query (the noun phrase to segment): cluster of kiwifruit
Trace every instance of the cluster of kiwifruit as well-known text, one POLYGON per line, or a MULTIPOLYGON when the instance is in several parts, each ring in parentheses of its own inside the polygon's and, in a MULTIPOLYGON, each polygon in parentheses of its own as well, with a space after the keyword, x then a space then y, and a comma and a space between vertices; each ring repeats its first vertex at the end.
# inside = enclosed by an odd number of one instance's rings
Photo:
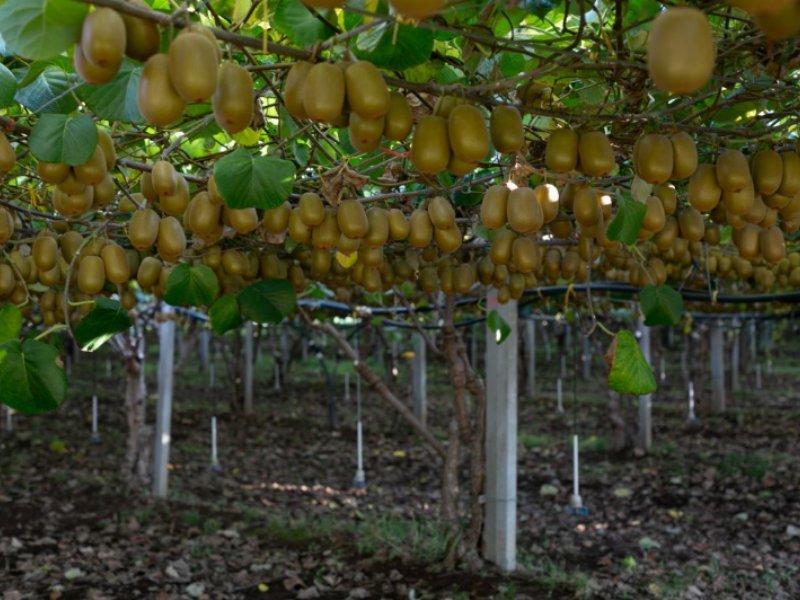
MULTIPOLYGON (((389 0, 389 4, 392 6, 396 13, 410 19, 422 20, 435 15, 441 11, 445 4, 446 0, 389 0)), ((307 6, 319 9, 325 9, 340 8, 345 5, 346 0, 300 0, 307 6)))
POLYGON ((587 131, 579 133, 568 127, 557 129, 550 133, 546 144, 545 155, 545 163, 548 170, 557 173, 568 173, 576 170, 590 177, 601 177, 609 175, 616 170, 617 166, 613 147, 609 139, 603 131, 587 131))
POLYGON ((117 159, 113 141, 110 135, 103 129, 97 127, 97 143, 91 157, 83 164, 72 167, 64 163, 50 163, 38 161, 37 172, 43 183, 55 185, 51 198, 53 210, 64 216, 78 216, 90 210, 105 207, 113 200, 116 194, 116 186, 111 174, 117 159))

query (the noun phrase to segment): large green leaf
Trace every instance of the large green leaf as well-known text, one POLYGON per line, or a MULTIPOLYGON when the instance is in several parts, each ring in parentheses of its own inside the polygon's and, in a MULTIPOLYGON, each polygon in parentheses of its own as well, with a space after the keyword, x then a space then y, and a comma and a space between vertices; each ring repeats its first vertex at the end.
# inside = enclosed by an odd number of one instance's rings
POLYGON ((97 132, 95 124, 89 116, 84 114, 71 115, 55 114, 45 114, 37 121, 32 130, 29 139, 29 147, 33 156, 44 162, 59 163, 65 163, 73 166, 82 164, 88 161, 94 151, 97 144, 97 132))
POLYGON ((212 305, 219 291, 219 285, 216 275, 212 269, 205 265, 194 265, 180 264, 173 268, 166 283, 165 302, 175 306, 193 306, 212 305))
POLYGON ((246 150, 240 148, 215 163, 214 175, 217 186, 228 207, 238 209, 252 207, 266 209, 277 207, 288 199, 294 182, 295 168, 291 162, 276 158, 253 155, 246 150))
POLYGON ((133 324, 127 312, 119 302, 102 297, 98 297, 91 312, 78 323, 74 331, 75 339, 83 351, 94 352, 115 335, 128 329, 133 324))
POLYGON ((82 24, 88 12, 89 6, 85 3, 74 2, 70 0, 7 0, 0 7, 0 33, 9 52, 28 59, 46 59, 62 53, 79 40, 82 24))
MULTIPOLYGON (((335 30, 316 16, 298 0, 277 0, 274 2, 273 25, 278 31, 289 38, 293 43, 302 47, 309 47, 335 34, 335 30)), ((319 11, 323 15, 333 17, 332 21, 336 22, 335 16, 328 11, 319 11)))
POLYGON ((237 327, 241 324, 241 319, 239 305, 236 297, 227 294, 220 297, 211 307, 209 311, 209 315, 214 332, 221 335, 237 327))
POLYGON ((615 216, 608 226, 607 231, 608 240, 619 241, 627 245, 634 244, 640 231, 647 207, 643 204, 630 199, 625 198, 621 193, 617 197, 617 211, 615 216))
POLYGON ((144 120, 137 106, 137 91, 143 67, 134 64, 126 59, 112 81, 104 85, 94 86, 87 85, 83 87, 81 96, 88 106, 97 117, 111 121, 120 121, 128 123, 138 123, 144 120))
POLYGON ((29 84, 24 85, 24 81, 29 78, 26 71, 16 95, 16 100, 31 111, 38 114, 49 113, 69 113, 76 109, 77 105, 74 97, 69 91, 71 87, 77 80, 77 76, 72 73, 67 73, 59 67, 46 65, 29 84))
POLYGON ((425 28, 406 25, 399 25, 395 38, 395 26, 390 23, 384 23, 359 36, 353 51, 359 58, 373 62, 377 67, 395 70, 403 70, 419 65, 428 61, 433 51, 434 36, 432 31, 425 28))
POLYGON ((33 414, 55 409, 62 403, 66 395, 67 381, 56 347, 29 338, 23 342, 16 340, 10 340, 0 344, 0 402, 18 411, 33 414))
POLYGON ((10 303, 6 303, 0 306, 0 343, 19 338, 22 327, 22 315, 20 309, 14 304, 10 303))
POLYGON ((13 104, 17 89, 17 82, 12 72, 4 65, 0 63, 0 107, 7 107, 13 104))
POLYGON ((651 368, 645 359, 636 339, 630 331, 622 330, 616 334, 606 355, 606 360, 610 369, 608 377, 608 382, 611 389, 624 394, 644 395, 653 393, 657 388, 655 378, 651 368))
POLYGON ((259 281, 240 291, 237 297, 243 315, 256 323, 279 323, 294 311, 297 301, 296 291, 291 283, 284 279, 272 279, 259 281))
POLYGON ((497 345, 501 345, 511 332, 511 328, 505 319, 499 314, 497 310, 491 310, 487 317, 487 328, 493 333, 493 337, 497 345))
POLYGON ((683 299, 680 293, 668 285, 647 285, 639 291, 640 307, 645 317, 645 324, 649 326, 662 325, 675 325, 680 321, 683 311, 683 299))

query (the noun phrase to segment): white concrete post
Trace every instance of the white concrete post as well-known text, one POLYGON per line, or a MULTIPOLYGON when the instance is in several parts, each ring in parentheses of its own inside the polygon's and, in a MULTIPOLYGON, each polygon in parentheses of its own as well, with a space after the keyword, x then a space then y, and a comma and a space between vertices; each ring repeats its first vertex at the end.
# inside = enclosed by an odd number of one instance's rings
POLYGON ((563 415, 565 412, 563 404, 563 380, 560 376, 557 380, 556 392, 557 398, 556 415, 563 415))
POLYGON ((92 397, 92 426, 90 440, 90 444, 97 444, 101 443, 101 436, 99 435, 98 422, 98 399, 96 393, 92 397))
POLYGON ((697 421, 695 410, 695 398, 694 385, 692 381, 689 381, 688 386, 688 415, 687 419, 691 424, 697 421))
POLYGON ((356 370, 356 398, 357 426, 356 432, 357 436, 357 469, 353 481, 353 488, 362 489, 366 487, 366 483, 363 456, 363 431, 361 401, 361 377, 358 369, 360 357, 358 342, 358 334, 355 335, 354 342, 354 347, 357 357, 355 364, 356 370))
POLYGON ((738 323, 734 322, 734 331, 731 350, 731 368, 730 372, 731 378, 731 391, 733 395, 739 388, 740 351, 740 330, 738 326, 738 323))
POLYGON ((198 349, 198 353, 200 362, 201 370, 206 371, 209 365, 211 331, 204 327, 200 332, 200 336, 198 349))
POLYGON ((15 411, 11 407, 5 406, 5 413, 6 416, 5 421, 5 427, 4 429, 6 434, 14 434, 14 423, 13 416, 15 411))
POLYGON ((517 479, 517 378, 518 344, 517 301, 510 301, 503 305, 498 303, 496 290, 491 288, 487 296, 487 310, 496 310, 510 327, 510 333, 504 342, 498 346, 495 340, 495 333, 487 328, 486 361, 487 424, 486 437, 486 520, 484 534, 484 557, 506 571, 513 571, 516 566, 516 501, 517 479))
POLYGON ((174 310, 165 304, 161 311, 164 319, 159 325, 158 399, 157 404, 153 480, 153 494, 159 498, 166 498, 168 490, 168 469, 171 435, 171 419, 173 392, 175 337, 176 324, 171 318, 174 310))
POLYGON ((244 384, 244 414, 253 414, 254 378, 253 380, 254 346, 254 328, 252 320, 245 323, 244 358, 244 372, 243 376, 244 384))
MULTIPOLYGON (((641 449, 645 451, 650 451, 652 444, 652 396, 648 394, 639 397, 639 435, 638 444, 641 449)), ((639 316, 638 328, 640 336, 639 341, 642 352, 646 361, 652 368, 651 355, 651 342, 650 327, 645 325, 643 316, 639 316)))
POLYGON ((211 460, 210 469, 215 472, 221 472, 222 469, 218 457, 218 441, 217 418, 216 416, 211 416, 211 460))
POLYGON ((525 322, 525 344, 527 348, 526 392, 529 398, 534 398, 536 394, 536 321, 528 318, 525 322))
POLYGON ((711 324, 710 331, 711 377, 712 396, 711 401, 711 408, 716 412, 721 412, 725 410, 726 401, 725 388, 723 345, 723 333, 721 325, 717 320, 711 324))
POLYGON ((426 344, 423 336, 419 333, 413 333, 413 346, 414 356, 412 364, 412 389, 413 409, 415 417, 424 425, 426 425, 427 419, 427 384, 426 361, 426 344))
POLYGON ((350 376, 348 372, 344 372, 344 388, 345 386, 344 395, 344 401, 349 402, 351 398, 350 389, 350 376))

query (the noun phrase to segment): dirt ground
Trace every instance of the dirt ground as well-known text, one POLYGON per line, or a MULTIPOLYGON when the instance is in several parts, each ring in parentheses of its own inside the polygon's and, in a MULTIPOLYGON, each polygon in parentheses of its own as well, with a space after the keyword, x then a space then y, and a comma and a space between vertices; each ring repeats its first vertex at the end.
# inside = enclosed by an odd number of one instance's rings
MULTIPOLYGON (((505 577, 488 566, 479 572, 443 571, 439 564, 448 547, 437 520, 439 465, 383 403, 365 389, 364 411, 366 491, 351 489, 355 468, 354 402, 338 401, 338 429, 328 427, 326 390, 316 360, 294 363, 285 390, 273 390, 271 359, 262 358, 257 373, 255 417, 233 416, 227 409, 225 380, 209 391, 206 375, 191 360, 176 379, 169 502, 158 502, 121 486, 118 472, 124 450, 123 373, 119 364, 104 372, 105 350, 98 359, 78 362, 67 404, 57 413, 35 417, 16 415, 14 434, 4 434, 0 448, 0 586, 4 600, 27 598, 663 598, 800 598, 800 436, 799 372, 789 357, 776 357, 772 376, 764 376, 765 390, 755 391, 751 364, 725 416, 711 416, 704 411, 708 388, 698 384, 699 423, 687 424, 685 395, 677 356, 668 356, 667 379, 654 398, 654 445, 651 454, 613 453, 601 357, 594 364, 594 378, 565 391, 566 416, 555 415, 553 367, 541 364, 537 399, 520 398, 518 573, 505 577), (589 515, 576 517, 564 511, 571 491, 571 434, 576 428, 582 437, 582 493, 589 515), (218 408, 221 474, 209 470, 209 421, 214 405, 218 408), (90 398, 94 390, 99 394, 101 445, 90 445, 90 398)), ((449 407, 448 387, 442 364, 430 364, 431 426, 439 433, 449 407)), ((407 372, 402 368, 394 389, 407 395, 407 372)), ((148 391, 156 389, 151 371, 148 391)), ((341 397, 341 367, 336 390, 341 397)))

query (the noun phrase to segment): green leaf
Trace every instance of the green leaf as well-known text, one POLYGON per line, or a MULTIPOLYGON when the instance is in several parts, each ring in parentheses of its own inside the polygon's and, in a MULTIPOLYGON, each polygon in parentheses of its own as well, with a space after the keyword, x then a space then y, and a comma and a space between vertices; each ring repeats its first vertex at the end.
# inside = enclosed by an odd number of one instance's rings
POLYGON ((653 393, 657 388, 655 378, 651 368, 645 359, 634 335, 630 331, 624 330, 616 334, 605 357, 610 369, 608 377, 608 382, 611 389, 624 394, 644 395, 653 393))
POLYGON ((615 241, 619 241, 627 245, 633 244, 637 241, 637 237, 641 228, 646 211, 646 206, 640 203, 626 198, 622 195, 618 193, 617 200, 617 211, 615 217, 609 224, 607 230, 607 236, 609 240, 615 241))
POLYGON ((291 283, 284 279, 272 279, 259 281, 240 291, 237 297, 243 315, 257 323, 279 323, 294 311, 297 301, 296 291, 291 283))
POLYGON ((137 91, 143 67, 135 65, 126 59, 117 74, 112 81, 104 85, 94 86, 88 85, 83 88, 81 96, 91 110, 97 117, 111 121, 120 121, 128 123, 138 123, 143 121, 143 117, 139 111, 137 103, 137 91))
POLYGON ((215 163, 214 176, 218 189, 229 208, 239 209, 252 207, 266 209, 277 207, 288 199, 294 182, 295 167, 290 161, 269 157, 255 156, 246 150, 240 148, 215 163))
POLYGON ((220 335, 238 327, 241 323, 240 309, 236 297, 227 294, 220 297, 211 307, 209 311, 209 315, 214 332, 220 335))
MULTIPOLYGON (((314 15, 302 3, 295 0, 277 0, 275 4, 273 22, 274 27, 281 33, 286 36, 296 45, 303 47, 309 47, 336 34, 335 30, 314 15)), ((330 11, 319 10, 320 15, 329 17, 333 16, 333 22, 337 21, 330 11)))
POLYGON ((28 59, 38 60, 50 58, 63 52, 79 40, 83 22, 88 12, 88 4, 64 0, 8 0, 0 6, 0 33, 9 52, 28 59))
POLYGON ((645 317, 646 326, 665 325, 675 325, 680 321, 683 311, 683 299, 680 293, 668 285, 647 285, 640 290, 639 295, 641 309, 645 317))
POLYGON ((35 124, 29 137, 29 147, 33 156, 44 162, 59 163, 65 163, 72 166, 80 165, 88 161, 94 151, 97 144, 97 132, 95 124, 88 115, 80 114, 71 116, 60 114, 44 114, 35 124))
POLYGON ((78 323, 74 331, 76 341, 83 351, 94 352, 115 335, 126 330, 132 326, 132 322, 126 311, 120 302, 102 297, 98 297, 91 312, 78 323))
POLYGON ((33 414, 55 409, 62 403, 66 395, 67 380, 56 348, 48 344, 31 339, 23 341, 11 340, 0 344, 0 402, 18 411, 33 414))
MULTIPOLYGON (((77 75, 66 72, 60 68, 52 65, 44 68, 29 84, 22 87, 17 91, 16 100, 31 111, 38 114, 49 113, 70 113, 78 107, 73 95, 68 92, 70 88, 77 80, 77 75)), ((23 79, 27 79, 26 75, 23 79)))
POLYGON ((18 307, 12 303, 6 303, 0 306, 0 343, 17 339, 20 335, 22 328, 22 314, 18 307))
POLYGON ((393 23, 384 23, 359 36, 353 51, 358 58, 371 61, 378 67, 395 70, 403 70, 428 62, 433 51, 434 37, 433 32, 429 29, 407 25, 400 25, 395 38, 395 28, 393 23))
POLYGON ((13 104, 17 89, 17 82, 12 72, 4 65, 0 63, 0 107, 7 107, 13 104))
POLYGON ((211 305, 219 292, 219 285, 216 275, 212 269, 205 265, 194 265, 180 264, 172 269, 166 284, 166 290, 164 298, 167 303, 174 306, 185 305, 192 306, 211 305))
POLYGON ((487 319, 487 327, 493 332, 495 341, 497 345, 502 344, 511 332, 511 329, 509 325, 498 312, 496 309, 489 312, 487 319))

